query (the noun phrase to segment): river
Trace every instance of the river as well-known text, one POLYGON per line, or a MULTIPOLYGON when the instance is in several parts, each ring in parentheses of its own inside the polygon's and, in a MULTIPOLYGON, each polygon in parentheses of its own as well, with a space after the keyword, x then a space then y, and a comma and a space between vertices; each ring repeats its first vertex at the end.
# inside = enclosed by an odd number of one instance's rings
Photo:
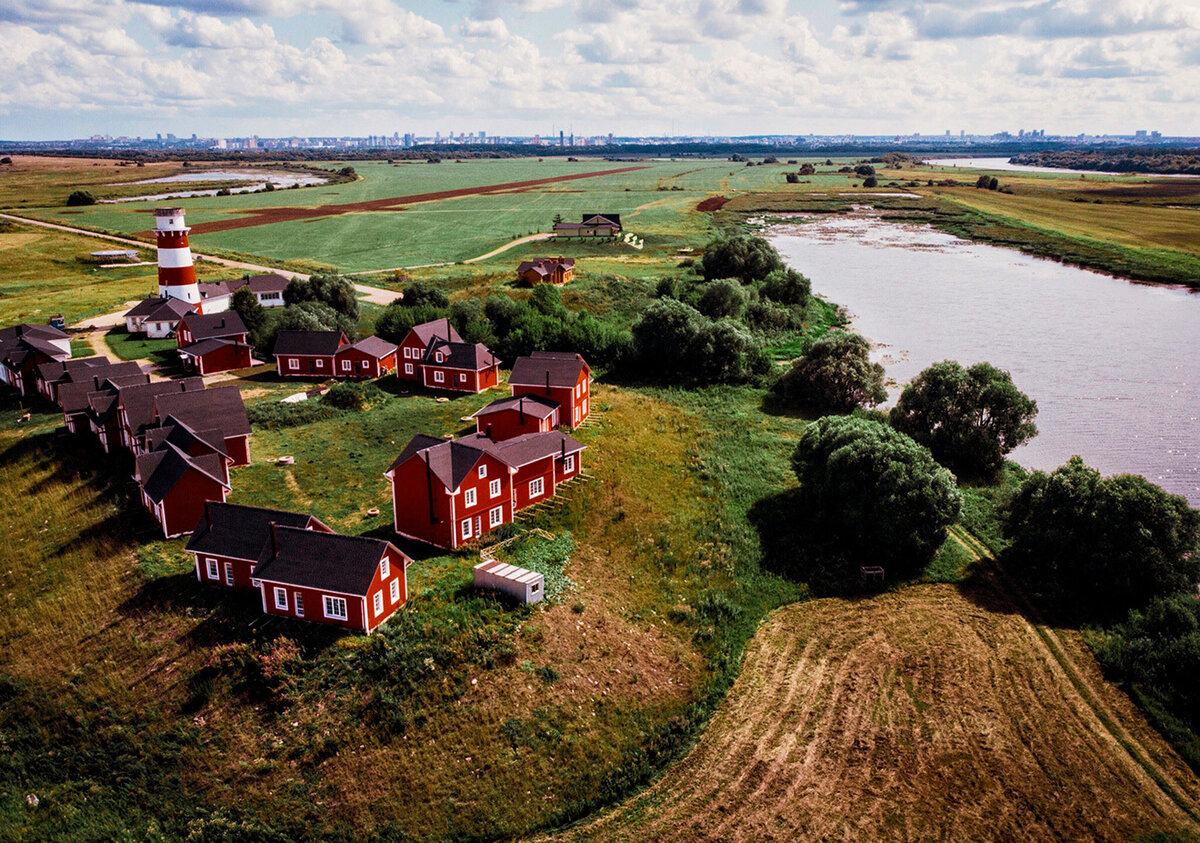
POLYGON ((812 279, 814 291, 848 308, 855 329, 871 339, 890 377, 903 384, 932 362, 954 358, 965 365, 984 360, 1010 372, 1017 386, 1037 401, 1039 435, 1010 455, 1022 465, 1050 471, 1077 453, 1104 474, 1137 473, 1200 506, 1200 296, 1183 288, 1141 285, 992 246, 971 243, 923 226, 886 222, 868 212, 774 225, 764 232, 789 263, 812 279))
POLYGON ((942 167, 997 171, 1025 172, 1051 174, 1119 176, 1140 176, 1144 178, 1200 178, 1200 176, 1189 174, 1153 174, 1091 170, 1083 170, 1055 167, 1030 165, 1014 163, 1005 157, 967 157, 965 158, 934 158, 925 160, 926 164, 942 167))

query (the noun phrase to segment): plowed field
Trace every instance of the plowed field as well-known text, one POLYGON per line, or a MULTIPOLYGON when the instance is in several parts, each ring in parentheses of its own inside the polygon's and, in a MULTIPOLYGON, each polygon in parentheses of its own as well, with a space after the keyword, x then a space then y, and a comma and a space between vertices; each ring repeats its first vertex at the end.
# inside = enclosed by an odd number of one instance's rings
POLYGON ((1200 782, 1117 689, 1104 682, 1080 640, 1027 622, 998 586, 929 585, 858 601, 827 599, 783 608, 768 619, 748 649, 740 678, 694 750, 645 792, 598 818, 561 833, 564 840, 788 840, 792 839, 917 840, 1126 840, 1154 830, 1197 830, 1200 782))

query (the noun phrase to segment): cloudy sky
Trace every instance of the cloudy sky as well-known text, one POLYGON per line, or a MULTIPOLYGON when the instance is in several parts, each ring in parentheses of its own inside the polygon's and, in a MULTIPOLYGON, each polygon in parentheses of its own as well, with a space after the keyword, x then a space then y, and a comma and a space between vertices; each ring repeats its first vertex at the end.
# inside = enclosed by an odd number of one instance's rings
POLYGON ((1200 0, 607 0, 1 0, 0 16, 0 139, 47 139, 97 134, 234 136, 343 135, 485 131, 491 134, 533 134, 573 128, 577 134, 942 133, 1045 128, 1048 133, 1127 133, 1142 127, 1174 134, 1200 135, 1200 0))

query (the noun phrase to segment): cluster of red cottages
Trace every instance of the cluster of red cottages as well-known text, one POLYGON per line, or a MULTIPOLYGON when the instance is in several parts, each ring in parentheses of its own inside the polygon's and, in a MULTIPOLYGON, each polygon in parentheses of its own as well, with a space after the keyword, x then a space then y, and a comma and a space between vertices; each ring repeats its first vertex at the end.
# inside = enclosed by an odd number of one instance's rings
MULTIPOLYGON (((199 376, 154 382, 133 362, 114 362, 102 357, 70 359, 68 335, 47 326, 24 325, 0 330, 0 379, 27 395, 35 390, 61 408, 69 432, 94 436, 106 452, 127 451, 132 457, 141 500, 169 538, 191 533, 186 549, 194 556, 197 579, 204 584, 260 590, 264 613, 325 623, 369 632, 388 619, 407 599, 406 569, 411 560, 392 543, 379 539, 337 534, 311 515, 226 503, 232 467, 249 464, 250 424, 237 386, 206 388, 199 376)), ((448 550, 463 546, 514 520, 519 510, 555 496, 558 486, 580 474, 583 445, 557 427, 577 428, 589 415, 590 368, 579 354, 536 352, 515 362, 509 382, 512 392, 476 412, 477 433, 451 440, 422 434, 414 436, 385 474, 392 488, 395 533, 448 550)), ((486 347, 465 343, 446 322, 416 325, 395 352, 414 367, 405 375, 437 387, 477 393, 496 383, 498 362, 486 347)), ((323 364, 339 363, 352 348, 341 335, 323 364)), ((371 343, 353 363, 374 365, 381 347, 371 343)))

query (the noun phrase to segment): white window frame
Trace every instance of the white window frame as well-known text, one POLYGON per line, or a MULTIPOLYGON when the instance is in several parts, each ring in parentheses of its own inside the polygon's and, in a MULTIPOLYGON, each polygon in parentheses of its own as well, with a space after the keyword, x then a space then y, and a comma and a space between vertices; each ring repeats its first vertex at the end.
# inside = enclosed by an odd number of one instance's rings
POLYGON ((529 497, 535 497, 540 496, 544 494, 544 480, 541 476, 530 481, 528 485, 529 497))
POLYGON ((274 605, 276 609, 287 611, 288 609, 288 602, 287 589, 280 587, 274 587, 274 605))
POLYGON ((486 478, 487 474, 487 469, 486 465, 480 465, 477 472, 477 475, 479 479, 486 478))
POLYGON ((444 361, 444 355, 440 352, 435 352, 435 358, 436 362, 441 363, 444 361))
POLYGON ((382 558, 380 565, 381 579, 386 580, 390 575, 390 564, 389 560, 386 556, 382 558))
POLYGON ((472 536, 472 528, 471 519, 467 518, 461 522, 460 535, 463 540, 469 540, 472 536))
POLYGON ((495 528, 503 523, 503 505, 492 508, 489 512, 489 528, 495 528))
POLYGON ((288 370, 299 370, 299 360, 296 358, 288 358, 288 370))
POLYGON ((392 603, 396 603, 399 602, 399 589, 400 581, 398 578, 393 580, 390 585, 390 598, 392 603))
POLYGON ((324 360, 320 358, 316 358, 314 362, 315 368, 323 369, 324 360))
POLYGON ((472 488, 464 490, 464 507, 471 507, 476 505, 477 501, 476 489, 472 488))
POLYGON ((297 617, 304 617, 304 605, 302 592, 298 591, 294 591, 293 594, 294 605, 295 609, 294 610, 297 617))
POLYGON ((206 562, 208 578, 212 580, 220 580, 220 571, 218 559, 213 558, 206 558, 206 562))
POLYGON ((323 595, 322 603, 325 617, 330 619, 341 620, 348 620, 348 615, 347 602, 345 598, 331 595, 323 595), (341 613, 336 612, 340 605, 341 613))
POLYGON ((414 374, 413 363, 405 363, 405 374, 410 375, 414 374))
POLYGON ((564 471, 568 473, 574 471, 574 454, 568 455, 564 458, 564 471))
POLYGON ((407 360, 411 357, 410 353, 412 349, 408 347, 404 347, 403 352, 403 358, 407 360))
POLYGON ((467 377, 465 373, 460 373, 459 376, 459 382, 462 383, 466 383, 467 379, 467 377))
POLYGON ((347 359, 342 361, 342 370, 345 372, 352 372, 353 368, 353 364, 352 361, 347 359))
POLYGON ((444 373, 440 371, 434 371, 434 383, 444 383, 444 373))
POLYGON ((501 480, 498 478, 491 481, 489 485, 489 498, 497 498, 501 493, 501 480))
POLYGON ((234 585, 233 563, 227 560, 224 564, 224 580, 225 584, 230 586, 234 585))
POLYGON ((376 617, 383 613, 384 604, 382 591, 376 591, 373 597, 373 612, 376 617))
POLYGON ((585 396, 582 403, 582 412, 585 417, 588 413, 588 400, 585 396))

